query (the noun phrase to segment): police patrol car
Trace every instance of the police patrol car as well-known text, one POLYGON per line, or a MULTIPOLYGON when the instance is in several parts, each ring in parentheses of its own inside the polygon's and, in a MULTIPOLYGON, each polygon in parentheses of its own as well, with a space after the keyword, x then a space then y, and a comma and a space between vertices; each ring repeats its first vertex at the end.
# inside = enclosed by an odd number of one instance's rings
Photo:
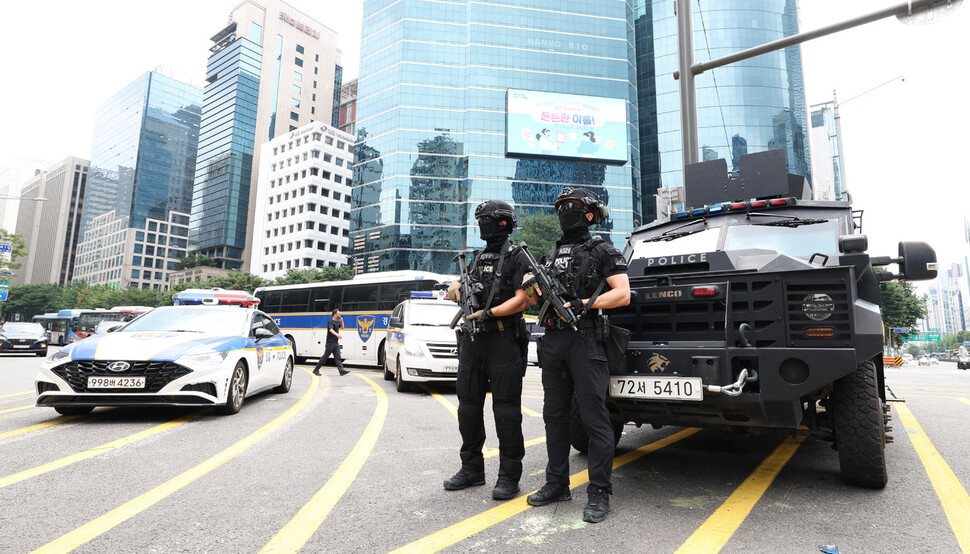
POLYGON ((294 363, 293 349, 272 319, 254 307, 259 302, 255 297, 240 291, 189 289, 173 296, 174 306, 158 307, 110 334, 95 335, 67 346, 46 359, 35 381, 38 394, 37 406, 48 406, 65 415, 85 414, 99 406, 215 406, 219 414, 237 413, 247 397, 268 389, 285 394, 291 387, 294 363))
POLYGON ((387 337, 384 344, 384 376, 386 380, 395 380, 398 392, 406 392, 410 390, 412 382, 456 382, 458 367, 457 340, 455 332, 449 325, 459 309, 454 303, 444 298, 444 290, 431 291, 413 291, 411 297, 395 306, 388 323, 387 337))

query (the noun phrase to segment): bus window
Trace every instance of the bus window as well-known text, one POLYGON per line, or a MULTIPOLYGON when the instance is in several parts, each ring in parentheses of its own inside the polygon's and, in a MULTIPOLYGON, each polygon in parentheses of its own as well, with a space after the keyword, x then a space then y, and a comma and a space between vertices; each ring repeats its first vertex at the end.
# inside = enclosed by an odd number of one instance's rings
POLYGON ((277 291, 261 291, 255 295, 261 300, 258 308, 266 312, 274 312, 279 311, 281 300, 283 295, 283 291, 275 290, 277 291))
POLYGON ((412 288, 413 282, 401 282, 397 283, 384 283, 380 285, 378 305, 378 310, 391 310, 402 301, 410 297, 411 290, 416 290, 412 288))
POLYGON ((341 298, 343 287, 337 286, 326 286, 324 287, 319 287, 314 290, 313 303, 311 311, 316 312, 330 312, 335 309, 339 309, 339 303, 341 298))
MULTIPOLYGON (((373 284, 353 284, 345 287, 340 309, 345 312, 368 311, 377 309, 378 287, 373 284)), ((392 309, 392 306, 386 309, 392 309)))
POLYGON ((281 299, 280 312, 305 312, 310 311, 310 305, 309 301, 311 289, 307 288, 302 288, 284 291, 281 299))

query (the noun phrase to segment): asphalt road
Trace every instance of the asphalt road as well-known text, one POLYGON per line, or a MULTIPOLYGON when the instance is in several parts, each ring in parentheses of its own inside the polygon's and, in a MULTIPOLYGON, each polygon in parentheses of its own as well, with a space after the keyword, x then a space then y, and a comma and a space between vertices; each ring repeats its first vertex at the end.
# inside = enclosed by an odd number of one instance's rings
POLYGON ((893 394, 906 402, 893 404, 894 443, 887 447, 890 481, 881 492, 848 487, 839 482, 837 457, 827 442, 767 436, 748 439, 707 430, 627 427, 617 451, 611 516, 602 524, 584 524, 585 457, 575 452, 571 459, 575 500, 539 508, 528 507, 523 496, 542 485, 545 456, 539 369, 531 366, 526 377, 523 426, 527 445, 522 497, 505 503, 490 499, 498 463, 492 423, 488 423, 488 486, 447 492, 440 483, 459 468, 455 391, 447 386, 402 395, 374 369, 356 368, 342 378, 330 367, 317 379, 302 365, 288 395, 268 393, 248 399, 239 415, 224 416, 188 409, 98 409, 88 416, 64 418, 51 409, 33 407, 32 384, 40 358, 0 356, 0 552, 254 552, 258 551, 351 552, 413 551, 538 552, 819 552, 822 545, 846 552, 959 552, 970 548, 970 371, 958 371, 953 364, 888 369, 887 382, 893 394))

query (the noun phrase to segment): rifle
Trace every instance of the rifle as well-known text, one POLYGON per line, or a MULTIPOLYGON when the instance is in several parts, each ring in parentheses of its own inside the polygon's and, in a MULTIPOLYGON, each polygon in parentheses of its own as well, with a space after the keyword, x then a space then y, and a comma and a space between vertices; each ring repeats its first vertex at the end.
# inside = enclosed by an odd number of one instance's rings
POLYGON ((456 314, 449 326, 453 329, 458 325, 460 321, 464 321, 464 326, 468 333, 471 340, 474 341, 475 335, 478 331, 480 320, 471 320, 465 319, 469 316, 480 309, 479 302, 467 268, 466 256, 466 252, 460 252, 452 261, 460 261, 459 267, 460 273, 460 304, 461 310, 456 314))
POLYGON ((522 288, 525 289, 534 284, 538 286, 539 292, 545 302, 540 310, 538 321, 543 322, 550 306, 554 309, 558 316, 574 330, 578 329, 579 319, 575 313, 565 306, 566 301, 562 296, 568 289, 556 278, 546 273, 545 267, 538 263, 529 250, 526 242, 521 242, 518 247, 525 255, 533 273, 533 278, 523 283, 522 288))

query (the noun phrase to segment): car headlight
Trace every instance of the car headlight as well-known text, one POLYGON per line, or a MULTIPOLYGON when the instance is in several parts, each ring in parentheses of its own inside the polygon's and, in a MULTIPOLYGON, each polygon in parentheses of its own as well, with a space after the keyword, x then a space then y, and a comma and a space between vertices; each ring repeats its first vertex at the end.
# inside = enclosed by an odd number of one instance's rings
POLYGON ((404 349, 407 354, 411 356, 418 357, 423 357, 424 355, 420 342, 408 335, 404 339, 404 349))
POLYGON ((822 321, 829 318, 835 312, 835 304, 833 300, 829 295, 822 293, 810 294, 805 296, 802 301, 802 309, 806 317, 814 321, 822 321))
POLYGON ((69 359, 71 356, 71 349, 63 349, 53 353, 47 357, 46 361, 51 362, 55 362, 60 360, 69 359))
POLYGON ((198 365, 217 365, 223 362, 226 358, 228 354, 228 350, 222 351, 206 351, 185 355, 177 360, 175 362, 183 365, 187 364, 198 365))

